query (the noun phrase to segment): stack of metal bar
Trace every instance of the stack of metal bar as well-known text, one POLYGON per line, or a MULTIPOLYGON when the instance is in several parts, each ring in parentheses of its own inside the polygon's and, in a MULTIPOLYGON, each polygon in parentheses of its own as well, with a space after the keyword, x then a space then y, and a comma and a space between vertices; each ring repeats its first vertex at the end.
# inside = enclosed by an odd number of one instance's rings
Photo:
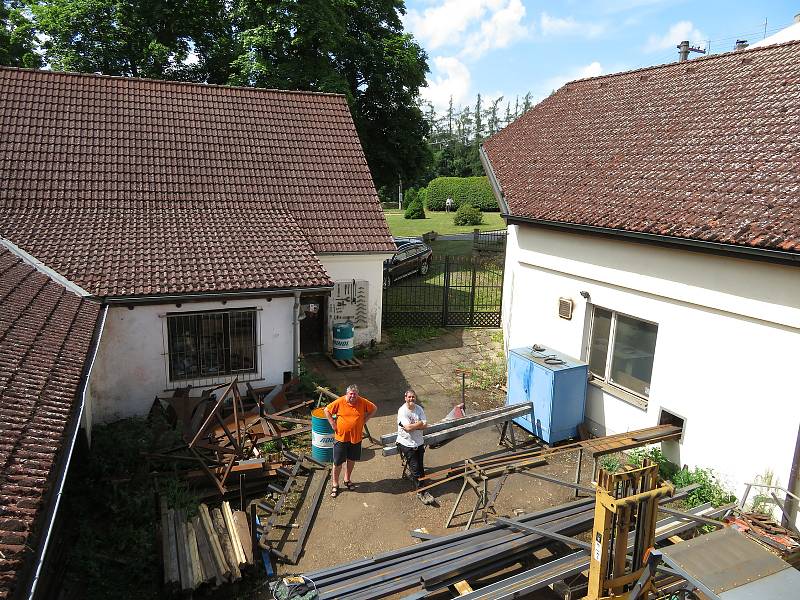
MULTIPOLYGON (((593 521, 595 498, 588 498, 571 503, 525 515, 515 521, 528 527, 511 528, 506 521, 481 528, 435 538, 409 547, 306 574, 316 585, 321 599, 346 598, 353 600, 371 600, 411 591, 411 598, 421 598, 466 579, 471 581, 500 571, 504 568, 532 556, 533 552, 564 536, 574 536, 591 529, 593 521)), ((692 521, 672 516, 659 523, 658 538, 662 539, 697 526, 692 521)), ((570 569, 563 577, 588 568, 588 553, 581 548, 581 556, 573 560, 570 569)), ((689 492, 687 487, 666 502, 683 498, 689 492)), ((555 580, 551 572, 549 581, 558 581, 561 574, 560 567, 556 566, 555 580)), ((574 547, 583 548, 586 544, 574 539, 574 547)))

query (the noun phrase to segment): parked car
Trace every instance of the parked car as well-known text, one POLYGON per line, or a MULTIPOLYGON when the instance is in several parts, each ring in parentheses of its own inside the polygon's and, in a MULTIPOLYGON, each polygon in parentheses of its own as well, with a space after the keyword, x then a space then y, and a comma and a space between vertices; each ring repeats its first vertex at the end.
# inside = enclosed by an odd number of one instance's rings
POLYGON ((388 288, 394 282, 404 277, 417 273, 424 275, 428 273, 430 267, 432 252, 432 248, 417 238, 394 238, 398 250, 393 257, 384 261, 383 272, 383 287, 388 288))

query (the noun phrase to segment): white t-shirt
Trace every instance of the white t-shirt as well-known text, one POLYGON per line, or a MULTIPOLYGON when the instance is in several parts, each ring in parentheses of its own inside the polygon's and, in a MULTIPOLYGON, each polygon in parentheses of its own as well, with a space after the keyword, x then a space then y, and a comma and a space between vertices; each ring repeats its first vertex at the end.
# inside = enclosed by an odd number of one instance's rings
POLYGON ((425 414, 423 410, 419 405, 415 404, 413 411, 410 411, 405 403, 398 409, 398 424, 397 443, 411 448, 415 448, 423 445, 423 430, 419 429, 408 432, 402 427, 421 422, 426 422, 425 414))

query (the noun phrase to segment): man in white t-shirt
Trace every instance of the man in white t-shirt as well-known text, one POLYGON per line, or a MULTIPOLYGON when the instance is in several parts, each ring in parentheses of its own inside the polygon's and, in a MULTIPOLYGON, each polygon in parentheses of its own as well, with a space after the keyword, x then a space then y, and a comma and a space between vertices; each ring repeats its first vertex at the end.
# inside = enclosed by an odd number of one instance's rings
POLYGON ((405 392, 404 403, 398 410, 398 424, 397 443, 398 451, 402 454, 408 465, 412 483, 414 484, 415 489, 419 487, 419 480, 424 474, 424 468, 423 464, 424 452, 423 431, 427 425, 426 417, 423 408, 416 403, 417 397, 415 391, 410 389, 405 392))

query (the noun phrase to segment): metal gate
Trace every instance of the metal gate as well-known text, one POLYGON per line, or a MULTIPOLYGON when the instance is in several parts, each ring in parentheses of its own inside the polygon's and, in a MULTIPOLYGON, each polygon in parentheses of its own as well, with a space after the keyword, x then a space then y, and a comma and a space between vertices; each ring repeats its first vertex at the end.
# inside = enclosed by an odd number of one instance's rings
POLYGON ((429 271, 424 276, 417 273, 395 282, 383 292, 382 323, 384 327, 405 326, 445 326, 500 327, 504 263, 504 256, 500 254, 489 256, 433 256, 429 271))

